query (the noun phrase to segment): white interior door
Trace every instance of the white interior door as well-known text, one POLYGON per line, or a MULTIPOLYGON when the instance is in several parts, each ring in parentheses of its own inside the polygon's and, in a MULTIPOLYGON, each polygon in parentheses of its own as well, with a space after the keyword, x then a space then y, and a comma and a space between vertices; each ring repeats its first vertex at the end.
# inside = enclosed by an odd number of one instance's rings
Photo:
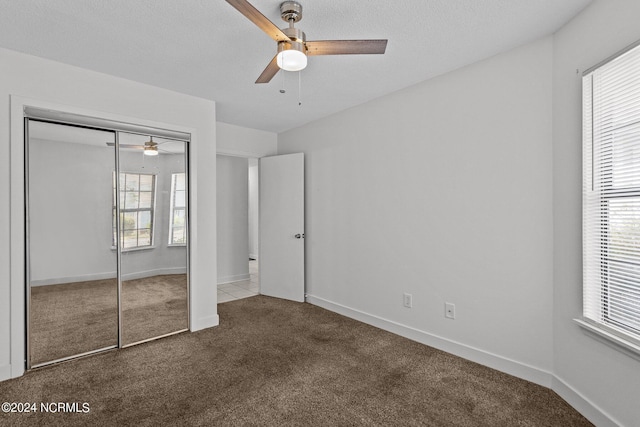
POLYGON ((292 154, 261 158, 259 166, 259 266, 260 288, 261 294, 295 301, 304 302, 304 153, 292 154))

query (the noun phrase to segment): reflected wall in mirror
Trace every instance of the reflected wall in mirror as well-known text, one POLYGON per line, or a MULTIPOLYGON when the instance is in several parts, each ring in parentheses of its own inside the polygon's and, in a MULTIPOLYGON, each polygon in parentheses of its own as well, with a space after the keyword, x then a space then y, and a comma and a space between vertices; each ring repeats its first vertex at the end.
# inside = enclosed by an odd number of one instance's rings
MULTIPOLYGON (((188 191, 186 167, 187 163, 187 142, 119 132, 119 179, 114 179, 114 191, 117 185, 119 192, 113 191, 115 213, 115 195, 119 193, 121 270, 122 338, 123 346, 188 329, 187 224, 188 191)), ((117 234, 114 216, 114 239, 117 234)))
POLYGON ((28 120, 26 129, 27 185, 28 283, 27 281, 29 367, 118 345, 117 255, 111 246, 111 179, 115 158, 115 150, 105 142, 115 142, 115 133, 51 123, 28 120))

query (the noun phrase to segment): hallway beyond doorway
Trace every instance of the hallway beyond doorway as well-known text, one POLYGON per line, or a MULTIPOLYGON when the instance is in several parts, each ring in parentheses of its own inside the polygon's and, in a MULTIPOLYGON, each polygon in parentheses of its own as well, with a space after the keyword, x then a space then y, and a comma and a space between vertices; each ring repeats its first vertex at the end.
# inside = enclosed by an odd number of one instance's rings
POLYGON ((258 260, 249 260, 249 267, 250 279, 231 283, 219 284, 217 288, 217 299, 218 303, 222 303, 232 301, 257 295, 259 294, 259 275, 258 260))

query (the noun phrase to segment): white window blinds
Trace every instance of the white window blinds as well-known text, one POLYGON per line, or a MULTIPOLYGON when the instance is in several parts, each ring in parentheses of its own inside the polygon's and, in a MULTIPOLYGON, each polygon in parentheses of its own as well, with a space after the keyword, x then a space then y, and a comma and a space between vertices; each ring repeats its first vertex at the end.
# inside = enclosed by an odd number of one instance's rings
POLYGON ((636 46, 585 75, 583 80, 583 314, 584 320, 594 326, 631 342, 634 346, 640 343, 640 46, 636 46))

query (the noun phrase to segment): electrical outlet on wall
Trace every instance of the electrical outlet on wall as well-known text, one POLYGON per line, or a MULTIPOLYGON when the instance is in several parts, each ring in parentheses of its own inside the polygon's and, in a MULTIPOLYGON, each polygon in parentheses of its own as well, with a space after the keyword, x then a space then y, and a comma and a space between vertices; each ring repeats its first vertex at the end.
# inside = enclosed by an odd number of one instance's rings
POLYGON ((455 319, 455 305, 452 303, 445 303, 445 317, 451 319, 455 319))
POLYGON ((403 298, 403 306, 407 308, 411 308, 412 306, 412 295, 407 293, 404 293, 403 298))

